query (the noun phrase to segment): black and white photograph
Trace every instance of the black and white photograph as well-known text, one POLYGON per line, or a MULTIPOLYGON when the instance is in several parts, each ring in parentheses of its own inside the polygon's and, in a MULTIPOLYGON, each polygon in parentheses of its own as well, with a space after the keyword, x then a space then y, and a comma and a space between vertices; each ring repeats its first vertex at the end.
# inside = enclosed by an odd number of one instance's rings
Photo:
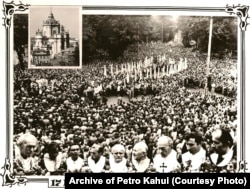
MULTIPOLYGON (((246 173, 249 156, 246 149, 249 144, 247 124, 247 75, 248 66, 249 31, 248 3, 236 4, 222 1, 218 5, 209 3, 197 5, 179 4, 134 4, 128 5, 120 3, 107 4, 86 2, 45 4, 32 1, 12 2, 3 1, 4 11, 3 28, 5 36, 3 46, 6 65, 1 69, 7 72, 0 78, 3 94, 0 101, 3 105, 2 113, 4 142, 1 146, 6 151, 0 162, 3 168, 0 177, 3 186, 23 188, 40 184, 50 188, 65 188, 65 175, 69 173, 79 173, 85 176, 94 173, 123 173, 147 175, 163 173, 197 173, 201 174, 210 173, 246 173)), ((150 184, 146 182, 139 184, 150 184)))
POLYGON ((31 5, 29 15, 29 38, 30 42, 29 47, 29 68, 50 68, 56 68, 69 67, 78 68, 81 66, 80 61, 80 38, 81 32, 80 23, 80 7, 62 6, 44 6, 32 7, 31 5))

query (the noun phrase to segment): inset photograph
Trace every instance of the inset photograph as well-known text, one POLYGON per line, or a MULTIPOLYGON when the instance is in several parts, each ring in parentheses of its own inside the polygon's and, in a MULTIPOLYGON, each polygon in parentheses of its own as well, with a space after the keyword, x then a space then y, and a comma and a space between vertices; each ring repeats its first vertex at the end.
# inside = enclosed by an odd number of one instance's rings
POLYGON ((29 68, 77 68, 81 67, 80 58, 80 41, 81 35, 80 28, 80 11, 79 7, 71 6, 38 6, 30 8, 29 25, 29 68))

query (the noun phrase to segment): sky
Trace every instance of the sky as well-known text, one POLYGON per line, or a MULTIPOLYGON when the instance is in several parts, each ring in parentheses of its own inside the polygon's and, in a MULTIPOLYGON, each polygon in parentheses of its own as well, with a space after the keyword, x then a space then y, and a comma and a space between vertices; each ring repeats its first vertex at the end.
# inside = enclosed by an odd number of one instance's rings
POLYGON ((80 15, 80 11, 79 7, 73 6, 38 6, 40 7, 31 6, 30 9, 30 27, 29 25, 30 31, 30 37, 34 37, 37 30, 41 30, 42 28, 43 21, 47 20, 48 17, 51 11, 52 11, 53 14, 55 19, 59 21, 61 25, 63 25, 66 31, 69 31, 70 37, 71 37, 79 39, 79 34, 81 29, 81 25, 80 20, 81 20, 80 15))

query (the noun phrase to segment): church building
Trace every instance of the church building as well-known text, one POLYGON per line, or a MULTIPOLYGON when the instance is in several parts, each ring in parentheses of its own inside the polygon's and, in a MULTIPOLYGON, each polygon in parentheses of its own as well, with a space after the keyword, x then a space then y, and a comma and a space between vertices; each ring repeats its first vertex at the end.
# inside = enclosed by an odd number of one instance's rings
POLYGON ((63 25, 61 25, 59 21, 55 19, 53 13, 51 12, 48 17, 47 20, 43 21, 42 30, 38 29, 35 36, 32 40, 31 47, 32 62, 36 65, 43 64, 41 65, 51 64, 50 60, 54 58, 56 55, 69 48, 70 48, 70 41, 69 32, 66 32, 63 25))

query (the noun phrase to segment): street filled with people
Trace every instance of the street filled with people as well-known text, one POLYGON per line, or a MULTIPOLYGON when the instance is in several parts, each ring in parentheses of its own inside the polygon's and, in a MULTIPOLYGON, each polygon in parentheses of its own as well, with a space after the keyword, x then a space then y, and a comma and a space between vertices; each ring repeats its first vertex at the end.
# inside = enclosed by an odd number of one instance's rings
POLYGON ((220 59, 211 57, 208 74, 206 56, 180 46, 161 44, 148 44, 152 47, 141 47, 143 57, 118 62, 106 60, 94 60, 88 64, 83 64, 81 69, 21 69, 18 64, 14 66, 13 83, 13 126, 14 164, 14 175, 38 175, 42 176, 57 175, 63 175, 67 172, 101 172, 105 173, 130 172, 205 172, 237 172, 237 143, 239 118, 237 108, 238 95, 237 90, 237 60, 227 57, 220 59), (112 104, 107 103, 111 96, 118 100, 112 104), (151 52, 157 46, 161 46, 158 51, 151 52), (123 101, 124 96, 129 101, 123 101))

